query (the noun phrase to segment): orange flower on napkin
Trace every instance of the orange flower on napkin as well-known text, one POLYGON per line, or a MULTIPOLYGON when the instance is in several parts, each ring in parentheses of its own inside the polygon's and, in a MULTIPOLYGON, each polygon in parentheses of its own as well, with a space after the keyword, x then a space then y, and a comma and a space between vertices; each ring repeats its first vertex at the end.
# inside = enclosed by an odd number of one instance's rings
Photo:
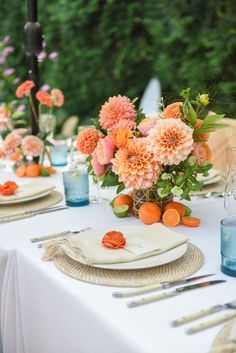
POLYGON ((110 231, 105 234, 102 240, 102 244, 106 247, 114 249, 123 248, 124 248, 125 244, 126 244, 126 240, 123 234, 124 233, 122 233, 118 231, 110 231))
POLYGON ((13 181, 6 181, 2 186, 0 183, 0 194, 5 195, 10 195, 14 194, 18 187, 18 185, 13 181))

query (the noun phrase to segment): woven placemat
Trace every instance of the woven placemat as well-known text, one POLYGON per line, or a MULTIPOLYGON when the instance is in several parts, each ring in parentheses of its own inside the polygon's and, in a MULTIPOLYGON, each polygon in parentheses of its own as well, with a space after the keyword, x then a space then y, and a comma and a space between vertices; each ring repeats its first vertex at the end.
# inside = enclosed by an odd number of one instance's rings
POLYGON ((125 287, 136 287, 149 285, 159 283, 165 281, 171 281, 180 279, 193 273, 199 269, 202 266, 204 259, 202 252, 194 245, 188 242, 188 248, 185 254, 177 260, 171 263, 151 268, 134 270, 110 270, 97 268, 85 265, 75 261, 66 255, 61 255, 54 258, 54 261, 56 265, 62 272, 71 277, 83 281, 101 285, 125 287))
POLYGON ((208 353, 235 353, 236 351, 236 337, 231 337, 231 332, 234 324, 235 325, 236 325, 236 321, 235 319, 230 321, 226 324, 223 327, 219 332, 216 337, 213 343, 211 351, 208 353))
POLYGON ((44 208, 52 206, 62 201, 63 197, 63 195, 58 191, 52 191, 51 193, 46 196, 33 200, 22 203, 16 203, 18 204, 0 206, 0 215, 3 216, 5 211, 6 212, 27 211, 37 211, 44 208))

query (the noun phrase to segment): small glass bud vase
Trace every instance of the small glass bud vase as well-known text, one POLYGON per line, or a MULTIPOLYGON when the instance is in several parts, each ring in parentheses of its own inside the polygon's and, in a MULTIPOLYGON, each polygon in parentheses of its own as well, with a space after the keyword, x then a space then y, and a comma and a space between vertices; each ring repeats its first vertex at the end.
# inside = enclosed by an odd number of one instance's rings
POLYGON ((56 126, 56 119, 55 115, 51 114, 41 114, 39 120, 39 125, 40 131, 47 133, 50 133, 49 136, 50 137, 52 138, 53 137, 56 126))

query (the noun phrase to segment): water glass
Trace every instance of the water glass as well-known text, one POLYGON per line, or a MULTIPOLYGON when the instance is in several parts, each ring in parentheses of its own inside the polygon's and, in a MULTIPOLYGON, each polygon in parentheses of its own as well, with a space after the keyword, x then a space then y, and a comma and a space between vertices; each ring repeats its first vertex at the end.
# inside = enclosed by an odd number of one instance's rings
POLYGON ((221 271, 226 274, 232 276, 236 277, 236 218, 226 218, 221 221, 221 271))
POLYGON ((88 205, 89 203, 89 182, 87 169, 82 168, 78 170, 66 171, 63 174, 64 189, 65 193, 66 203, 69 206, 75 207, 88 205))
POLYGON ((68 153, 67 144, 66 140, 60 140, 56 141, 53 141, 54 146, 51 147, 51 162, 53 166, 63 166, 67 165, 67 157, 68 153))

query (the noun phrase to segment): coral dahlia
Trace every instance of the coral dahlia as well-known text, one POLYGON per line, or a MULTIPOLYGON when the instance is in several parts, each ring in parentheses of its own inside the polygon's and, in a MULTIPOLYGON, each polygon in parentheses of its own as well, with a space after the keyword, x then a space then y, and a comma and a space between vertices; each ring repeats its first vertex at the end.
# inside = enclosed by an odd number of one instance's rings
POLYGON ((174 103, 167 105, 163 112, 163 117, 166 118, 178 118, 182 119, 183 118, 183 114, 181 109, 182 105, 182 102, 174 102, 174 103))
POLYGON ((112 128, 118 121, 122 119, 129 120, 134 120, 137 114, 135 107, 131 100, 128 97, 119 95, 118 96, 114 96, 109 98, 107 102, 106 101, 104 105, 102 105, 99 115, 99 121, 102 128, 105 129, 112 128))
POLYGON ((118 150, 115 155, 111 162, 113 163, 112 169, 119 177, 119 181, 124 182, 126 188, 145 189, 152 187, 154 182, 158 180, 159 174, 160 176, 162 170, 160 165, 158 161, 155 161, 153 154, 149 149, 146 139, 139 138, 141 139, 133 139, 123 148, 118 150))
POLYGON ((21 144, 21 147, 24 155, 29 156, 35 157, 39 156, 43 153, 44 145, 43 141, 39 138, 37 136, 31 135, 27 135, 29 136, 24 137, 21 144))
POLYGON ((82 130, 77 137, 76 143, 77 145, 77 149, 81 152, 87 154, 91 154, 94 150, 96 147, 99 140, 99 135, 96 129, 92 128, 86 128, 82 130))
POLYGON ((150 132, 149 136, 147 138, 149 141, 151 149, 154 155, 156 160, 162 164, 169 165, 178 165, 180 162, 185 160, 193 149, 193 129, 192 129, 179 119, 172 118, 164 120, 162 119, 158 120, 154 128, 150 132))

